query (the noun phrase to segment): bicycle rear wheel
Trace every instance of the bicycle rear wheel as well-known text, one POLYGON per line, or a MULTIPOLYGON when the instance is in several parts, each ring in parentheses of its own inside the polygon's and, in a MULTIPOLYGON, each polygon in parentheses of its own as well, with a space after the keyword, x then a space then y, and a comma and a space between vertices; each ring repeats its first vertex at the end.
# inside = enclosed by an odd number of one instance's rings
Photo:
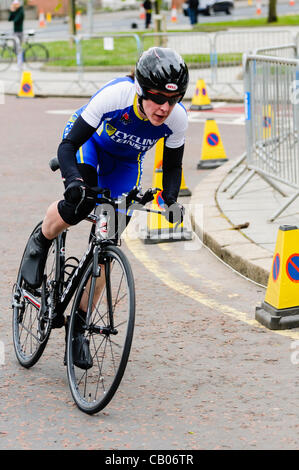
MULTIPOLYGON (((22 260, 16 282, 13 289, 13 297, 12 301, 13 315, 12 321, 13 327, 13 340, 16 357, 22 366, 28 368, 32 367, 40 358, 45 348, 48 341, 51 329, 51 322, 47 316, 46 301, 47 296, 46 293, 50 282, 56 279, 59 271, 59 261, 58 242, 56 238, 50 247, 46 264, 43 284, 41 288, 35 289, 28 287, 21 275, 22 260)), ((41 224, 40 222, 33 231, 30 237, 40 228, 41 224)))
POLYGON ((118 387, 125 371, 132 343, 135 317, 135 290, 133 274, 128 260, 118 247, 109 246, 100 253, 99 264, 105 267, 100 270, 105 272, 104 279, 102 271, 100 278, 103 283, 101 294, 99 290, 92 300, 92 307, 89 325, 84 334, 89 342, 90 351, 94 364, 87 370, 83 370, 75 366, 73 353, 74 331, 75 322, 79 319, 78 309, 83 296, 89 294, 90 281, 93 273, 93 260, 91 260, 80 282, 73 305, 70 319, 67 344, 67 368, 69 384, 73 398, 79 408, 84 412, 91 414, 98 412, 110 402, 118 387))
POLYGON ((1 72, 4 71, 9 68, 11 64, 13 61, 15 55, 12 49, 9 47, 5 45, 4 46, 0 46, 0 70, 1 72))
POLYGON ((44 63, 48 62, 49 58, 49 53, 47 49, 44 45, 36 43, 32 43, 34 44, 28 44, 25 49, 24 54, 24 60, 29 67, 33 69, 37 69, 41 67, 44 63))

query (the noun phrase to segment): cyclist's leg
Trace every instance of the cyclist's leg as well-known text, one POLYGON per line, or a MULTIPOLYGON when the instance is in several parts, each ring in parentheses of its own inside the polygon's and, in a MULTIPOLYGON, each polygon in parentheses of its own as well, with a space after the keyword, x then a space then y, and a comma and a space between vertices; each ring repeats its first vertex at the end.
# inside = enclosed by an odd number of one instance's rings
MULTIPOLYGON (((131 162, 127 162, 117 159, 106 153, 95 144, 94 148, 99 156, 99 172, 98 185, 104 188, 110 189, 112 198, 115 198, 130 191, 133 187, 140 184, 142 170, 141 161, 131 162)), ((84 336, 84 326, 86 321, 91 281, 89 278, 81 298, 74 327, 74 332, 76 335, 75 341, 76 357, 75 361, 77 366, 83 369, 87 369, 92 366, 92 360, 89 351, 89 342, 86 336, 84 336)), ((105 266, 100 263, 100 276, 97 278, 93 295, 93 306, 97 304, 106 286, 105 266)), ((114 223, 118 236, 122 233, 131 218, 125 214, 116 215, 114 223)), ((84 145, 80 153, 80 160, 81 164, 86 162, 90 163, 93 156, 91 152, 88 152, 89 148, 84 145)))
POLYGON ((40 226, 32 235, 28 243, 24 254, 23 261, 21 269, 21 273, 24 280, 33 288, 37 288, 41 286, 44 270, 49 249, 53 241, 46 238, 43 233, 40 226))
POLYGON ((42 231, 46 238, 50 239, 50 240, 54 238, 59 235, 62 231, 66 230, 70 225, 65 222, 61 216, 59 212, 58 207, 59 201, 54 201, 48 208, 46 212, 45 217, 42 224, 42 231))
MULTIPOLYGON (((75 364, 83 369, 89 369, 92 365, 92 360, 89 351, 89 343, 87 339, 84 335, 84 327, 86 316, 87 306, 83 300, 82 307, 78 313, 78 321, 76 321, 74 331, 74 344, 75 364)), ((94 145, 93 139, 89 139, 79 150, 76 155, 79 170, 85 183, 90 187, 98 185, 97 162, 97 150, 94 145)), ((65 201, 58 201, 57 210, 62 219, 71 225, 75 225, 87 217, 94 207, 94 203, 84 202, 80 205, 78 212, 75 211, 75 206, 65 201)), ((65 137, 72 126, 73 122, 71 118, 63 136, 65 137)), ((68 323, 67 321, 66 328, 66 336, 67 338, 68 323)), ((75 115, 74 120, 76 119, 77 115, 75 115)))
MULTIPOLYGON (((43 224, 42 229, 45 236, 50 239, 55 237, 69 226, 78 224, 81 221, 93 210, 93 203, 87 202, 82 203, 77 214, 76 213, 75 206, 63 200, 52 203, 47 211, 43 224)), ((98 182, 97 173, 97 156, 96 151, 91 138, 78 150, 76 157, 77 157, 78 167, 80 173, 85 183, 89 186, 96 186, 98 182)), ((73 121, 69 124, 72 125, 73 121)))
MULTIPOLYGON (((47 343, 51 328, 51 324, 49 320, 47 308, 45 308, 47 304, 47 286, 44 282, 42 289, 33 292, 29 291, 21 273, 22 261, 14 289, 13 298, 13 338, 16 355, 20 363, 25 367, 30 367, 36 363, 40 357, 47 343)), ((60 272, 59 263, 59 240, 54 240, 47 256, 45 272, 48 286, 51 281, 57 281, 60 272)), ((27 243, 29 243, 36 232, 40 227, 40 223, 33 231, 27 243)))
MULTIPOLYGON (((97 184, 102 187, 110 189, 112 198, 117 197, 124 193, 129 192, 135 185, 139 185, 142 173, 142 166, 140 158, 133 162, 127 162, 116 158, 105 152, 98 144, 96 139, 92 137, 81 147, 77 153, 77 158, 78 166, 84 180, 90 186, 96 186, 97 184), (98 174, 98 181, 94 181, 95 173, 94 171, 91 178, 90 168, 96 169, 98 174)), ((80 332, 82 322, 85 322, 88 303, 90 281, 89 280, 80 303, 80 314, 81 322, 76 323, 75 331, 80 332)), ((101 270, 101 274, 97 279, 94 296, 94 301, 97 302, 100 297, 105 286, 105 273, 104 266, 100 264, 101 270)), ((128 216, 124 215, 115 222, 120 234, 124 230, 129 220, 128 216)), ((61 202, 58 209, 64 220, 71 222, 69 215, 63 214, 62 207, 61 202)), ((66 126, 65 135, 69 131, 73 123, 71 118, 67 127, 66 126)))
MULTIPOLYGON (((98 183, 100 187, 110 189, 112 198, 116 198, 121 195, 130 191, 135 186, 139 186, 142 174, 142 163, 139 159, 135 162, 128 162, 112 157, 111 155, 100 150, 99 153, 100 157, 99 170, 99 176, 98 183)), ((119 237, 130 221, 130 216, 123 214, 114 214, 115 216, 114 226, 119 237)), ((101 269, 101 274, 97 279, 94 295, 94 302, 98 301, 105 286, 105 272, 104 265, 100 265, 101 269)), ((89 281, 80 302, 80 308, 83 312, 87 311, 90 281, 89 281)))

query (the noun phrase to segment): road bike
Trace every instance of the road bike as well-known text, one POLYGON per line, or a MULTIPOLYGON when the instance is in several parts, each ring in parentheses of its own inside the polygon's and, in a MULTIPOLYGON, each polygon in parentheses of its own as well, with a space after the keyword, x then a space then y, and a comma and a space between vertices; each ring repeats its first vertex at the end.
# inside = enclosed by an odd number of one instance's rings
MULTIPOLYGON (((63 232, 53 241, 49 251, 41 287, 37 289, 30 288, 22 277, 21 272, 22 260, 12 296, 13 322, 13 340, 16 357, 23 367, 30 368, 39 360, 47 344, 51 331, 62 319, 68 305, 73 297, 66 341, 66 360, 68 381, 73 398, 80 410, 89 414, 95 413, 103 409, 113 397, 122 379, 129 357, 133 336, 135 316, 135 291, 133 274, 128 260, 120 247, 120 236, 128 221, 127 217, 136 209, 163 214, 163 212, 144 208, 145 203, 152 201, 158 188, 148 190, 142 195, 139 188, 134 187, 130 192, 117 199, 111 199, 109 190, 101 188, 90 188, 85 190, 99 197, 95 211, 85 219, 92 223, 87 250, 79 261, 76 257, 65 258, 66 248, 67 230, 63 232), (82 333, 88 342, 93 364, 86 370, 76 366, 74 358, 74 346, 76 339, 75 326, 79 322, 82 327, 82 333), (82 319, 82 301, 86 307, 86 316, 82 319)), ((51 168, 55 171, 59 166, 57 158, 50 161, 51 168)), ((41 227, 41 221, 33 231, 30 237, 41 227)), ((88 195, 83 192, 82 201, 88 195)))
MULTIPOLYGON (((21 50, 22 52, 22 62, 26 63, 30 69, 38 69, 44 63, 49 62, 49 52, 45 45, 37 42, 31 42, 35 34, 35 31, 29 31, 25 36, 24 43, 21 50)), ((18 52, 16 49, 15 41, 8 36, 7 33, 2 33, 0 36, 0 72, 6 70, 10 67, 13 62, 17 60, 18 52)))

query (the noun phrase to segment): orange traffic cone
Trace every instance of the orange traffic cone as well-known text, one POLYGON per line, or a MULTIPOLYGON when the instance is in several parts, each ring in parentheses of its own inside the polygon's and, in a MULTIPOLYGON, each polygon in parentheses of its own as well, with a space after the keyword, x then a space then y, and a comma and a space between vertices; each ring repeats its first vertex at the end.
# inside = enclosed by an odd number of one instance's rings
POLYGON ((145 10, 141 5, 140 9, 140 13, 139 15, 140 19, 144 20, 145 18, 145 10))
POLYGON ((82 26, 82 22, 81 11, 77 11, 75 18, 75 26, 77 31, 80 30, 81 30, 82 26))
POLYGON ((43 11, 40 11, 39 14, 39 27, 45 27, 46 25, 45 20, 45 16, 43 11))
POLYGON ((171 22, 175 22, 173 23, 177 22, 177 10, 176 8, 172 8, 171 13, 171 22))
POLYGON ((259 15, 261 14, 261 2, 262 1, 258 0, 256 2, 256 14, 259 15))

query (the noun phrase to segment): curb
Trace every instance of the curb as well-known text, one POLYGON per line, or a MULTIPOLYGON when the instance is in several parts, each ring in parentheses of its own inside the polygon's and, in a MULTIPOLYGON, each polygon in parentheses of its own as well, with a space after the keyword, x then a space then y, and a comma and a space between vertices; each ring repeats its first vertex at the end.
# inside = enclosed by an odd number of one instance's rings
POLYGON ((235 162, 230 161, 214 170, 196 186, 191 199, 191 203, 193 208, 197 205, 203 205, 203 214, 198 214, 199 211, 192 211, 191 220, 193 229, 205 245, 209 248, 222 260, 238 272, 253 281, 266 287, 268 283, 268 279, 272 264, 272 255, 266 250, 256 244, 241 231, 234 229, 234 226, 221 210, 217 201, 217 193, 220 186, 226 177, 228 172, 235 162))

